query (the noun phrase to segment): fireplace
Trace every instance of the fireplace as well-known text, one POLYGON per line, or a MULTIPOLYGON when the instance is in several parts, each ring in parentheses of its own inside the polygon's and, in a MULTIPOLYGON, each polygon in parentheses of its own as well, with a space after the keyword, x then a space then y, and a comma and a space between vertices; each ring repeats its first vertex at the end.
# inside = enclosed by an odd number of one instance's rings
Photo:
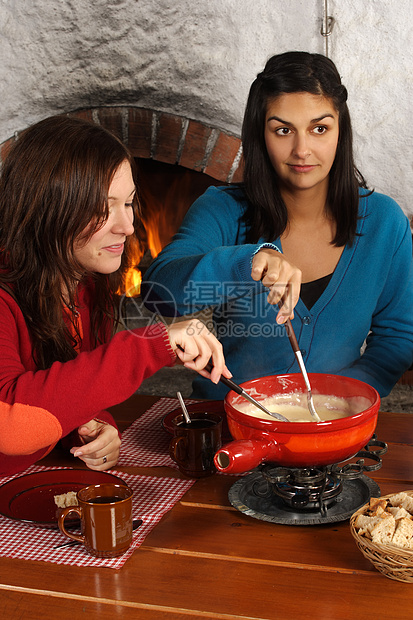
POLYGON ((139 293, 140 279, 152 261, 172 238, 179 228, 184 216, 193 202, 211 185, 223 185, 223 182, 203 173, 175 164, 168 164, 148 158, 135 158, 138 171, 138 182, 141 213, 141 224, 135 244, 134 257, 134 268, 128 275, 123 292, 128 296, 135 296, 139 293))
MULTIPOLYGON (((101 125, 116 134, 129 148, 134 156, 138 158, 150 159, 169 164, 176 165, 205 174, 216 180, 228 183, 240 181, 242 177, 241 152, 241 143, 240 138, 219 128, 210 126, 184 117, 144 108, 124 107, 85 108, 67 114, 69 115, 87 119, 101 125)), ((14 135, 0 145, 0 161, 3 161, 11 145, 18 134, 14 135)))

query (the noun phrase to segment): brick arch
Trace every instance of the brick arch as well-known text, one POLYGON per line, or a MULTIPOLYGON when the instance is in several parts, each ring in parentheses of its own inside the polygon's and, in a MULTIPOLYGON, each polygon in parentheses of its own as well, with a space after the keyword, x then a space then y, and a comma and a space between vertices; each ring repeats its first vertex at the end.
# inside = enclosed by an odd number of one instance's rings
MULTIPOLYGON (((148 158, 165 163, 176 164, 195 171, 204 173, 219 181, 228 183, 242 181, 242 156, 241 141, 239 137, 201 122, 181 116, 144 108, 130 107, 102 107, 83 109, 68 113, 69 115, 84 118, 100 124, 114 133, 126 144, 135 157, 148 158)), ((2 162, 15 138, 15 136, 0 144, 0 156, 2 162)))

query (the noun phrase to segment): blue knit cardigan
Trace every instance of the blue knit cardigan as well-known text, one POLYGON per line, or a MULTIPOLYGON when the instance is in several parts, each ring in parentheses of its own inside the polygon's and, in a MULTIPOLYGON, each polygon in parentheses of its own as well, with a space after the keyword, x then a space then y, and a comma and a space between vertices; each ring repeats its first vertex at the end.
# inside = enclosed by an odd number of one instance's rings
MULTIPOLYGON (((408 219, 397 204, 389 197, 375 192, 370 195, 361 190, 357 235, 352 244, 345 247, 328 286, 310 311, 300 299, 295 309, 293 324, 308 372, 317 372, 344 375, 364 381, 376 388, 382 397, 387 395, 399 378, 413 362, 413 293, 412 238, 408 219)), ((210 187, 192 206, 185 217, 181 227, 169 245, 165 247, 146 273, 142 290, 146 306, 163 315, 184 315, 213 306, 213 326, 223 346, 227 364, 237 382, 267 375, 300 372, 284 328, 275 323, 276 311, 266 301, 267 291, 262 284, 251 281, 251 258, 262 243, 246 244, 247 229, 243 217, 247 206, 241 189, 210 187)), ((216 385, 198 376, 193 383, 193 397, 216 399, 222 398, 228 390, 222 385, 216 385)), ((279 238, 272 241, 282 252, 282 244, 279 238)))

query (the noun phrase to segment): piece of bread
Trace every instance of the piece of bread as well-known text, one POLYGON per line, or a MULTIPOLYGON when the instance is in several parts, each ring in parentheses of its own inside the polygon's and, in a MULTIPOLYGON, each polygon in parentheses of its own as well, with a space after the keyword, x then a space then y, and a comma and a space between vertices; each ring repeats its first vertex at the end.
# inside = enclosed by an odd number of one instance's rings
POLYGON ((393 507, 391 506, 387 508, 387 512, 391 513, 394 517, 397 520, 403 518, 408 518, 412 519, 412 515, 404 508, 399 506, 393 507))
POLYGON ((364 535, 371 539, 371 532, 374 527, 382 520, 380 516, 373 517, 361 514, 359 514, 356 519, 354 524, 356 528, 359 528, 358 531, 359 534, 364 535))
POLYGON ((413 498, 409 497, 411 496, 406 495, 406 497, 402 503, 401 504, 402 507, 406 509, 412 516, 413 514, 413 498))
POLYGON ((78 504, 77 497, 77 493, 73 491, 64 494, 56 495, 54 497, 54 501, 58 508, 63 508, 73 506, 77 506, 78 504))
POLYGON ((413 520, 405 517, 398 520, 396 524, 396 528, 393 535, 391 542, 395 545, 402 548, 413 549, 413 520))
POLYGON ((377 498, 371 497, 369 503, 369 513, 373 516, 377 516, 383 512, 386 511, 388 504, 388 500, 383 498, 377 498))
POLYGON ((400 492, 400 493, 390 496, 389 500, 390 502, 393 507, 402 506, 407 498, 409 500, 409 496, 404 492, 400 492))
POLYGON ((373 527, 371 531, 371 535, 373 543, 383 544, 387 544, 391 542, 395 531, 396 523, 393 515, 390 514, 384 518, 381 518, 379 522, 373 527))

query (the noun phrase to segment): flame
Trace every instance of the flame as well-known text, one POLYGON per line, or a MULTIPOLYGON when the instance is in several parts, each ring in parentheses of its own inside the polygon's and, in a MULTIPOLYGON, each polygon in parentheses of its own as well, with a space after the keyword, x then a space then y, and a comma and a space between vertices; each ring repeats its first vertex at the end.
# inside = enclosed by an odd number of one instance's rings
POLYGON ((163 248, 168 244, 179 227, 186 212, 192 201, 190 189, 191 177, 191 171, 185 170, 182 174, 174 176, 168 187, 164 187, 164 196, 155 195, 159 188, 155 186, 153 191, 148 183, 142 183, 139 190, 141 206, 141 219, 144 230, 143 239, 135 239, 133 254, 132 266, 127 272, 123 286, 125 295, 129 297, 139 296, 142 277, 138 265, 148 249, 152 258, 155 258, 163 248))
POLYGON ((129 268, 125 276, 124 282, 122 287, 124 292, 127 297, 134 297, 139 295, 140 293, 142 278, 141 272, 137 267, 144 253, 141 247, 141 245, 136 239, 135 248, 132 254, 133 258, 133 267, 129 268))

